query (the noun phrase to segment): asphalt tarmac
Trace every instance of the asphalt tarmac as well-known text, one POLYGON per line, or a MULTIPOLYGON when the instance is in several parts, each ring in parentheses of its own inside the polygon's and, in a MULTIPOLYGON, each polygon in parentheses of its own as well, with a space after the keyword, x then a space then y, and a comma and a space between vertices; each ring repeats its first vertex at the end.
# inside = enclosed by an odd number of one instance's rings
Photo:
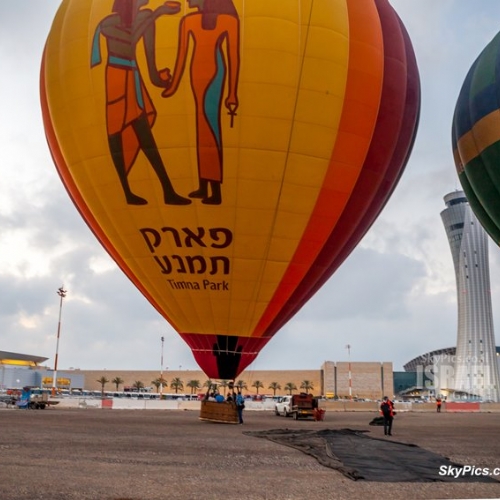
MULTIPOLYGON (((382 428, 367 425, 376 414, 366 412, 327 412, 323 422, 297 421, 276 416, 271 412, 245 410, 245 423, 241 425, 216 424, 200 421, 196 411, 69 409, 22 410, 0 408, 0 500, 168 500, 172 499, 205 500, 304 500, 381 498, 385 499, 500 498, 500 483, 428 482, 402 482, 354 481, 334 470, 320 465, 316 459, 293 448, 244 434, 244 432, 277 429, 351 429, 368 431, 369 435, 384 438, 382 428)), ((395 419, 392 440, 415 444, 459 463, 477 468, 500 469, 500 413, 399 413, 395 419)))

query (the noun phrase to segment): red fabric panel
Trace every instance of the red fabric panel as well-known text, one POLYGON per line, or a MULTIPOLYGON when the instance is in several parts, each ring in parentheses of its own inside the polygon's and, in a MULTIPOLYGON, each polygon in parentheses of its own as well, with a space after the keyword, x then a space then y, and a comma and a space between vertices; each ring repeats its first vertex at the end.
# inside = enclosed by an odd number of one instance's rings
POLYGON ((207 334, 185 334, 181 334, 181 336, 191 349, 197 363, 207 376, 214 379, 234 380, 243 370, 253 362, 261 350, 269 340, 268 338, 254 338, 207 334))

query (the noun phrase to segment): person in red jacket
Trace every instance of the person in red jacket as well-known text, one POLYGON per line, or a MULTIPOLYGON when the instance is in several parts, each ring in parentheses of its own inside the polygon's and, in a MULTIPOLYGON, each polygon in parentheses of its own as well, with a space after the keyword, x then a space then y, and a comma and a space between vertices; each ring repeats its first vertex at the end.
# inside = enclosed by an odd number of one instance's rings
POLYGON ((441 412, 442 401, 441 398, 438 397, 436 400, 436 406, 437 412, 441 412))
POLYGON ((391 436, 392 434, 392 427, 394 416, 394 405, 392 401, 386 396, 384 396, 383 400, 380 406, 380 411, 384 419, 384 434, 391 436))

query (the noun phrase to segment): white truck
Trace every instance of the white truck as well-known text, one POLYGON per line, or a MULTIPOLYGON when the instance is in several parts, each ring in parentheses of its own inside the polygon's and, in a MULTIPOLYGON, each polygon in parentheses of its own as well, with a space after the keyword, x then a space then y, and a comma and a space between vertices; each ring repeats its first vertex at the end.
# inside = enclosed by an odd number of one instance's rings
POLYGON ((287 417, 289 416, 291 412, 290 408, 291 404, 292 396, 283 396, 278 399, 275 405, 275 415, 278 416, 282 416, 280 415, 287 417))
POLYGON ((300 394, 290 395, 279 398, 275 405, 275 415, 280 416, 282 415, 286 417, 291 416, 296 420, 300 418, 305 418, 314 417, 315 401, 312 395, 303 393, 300 394))

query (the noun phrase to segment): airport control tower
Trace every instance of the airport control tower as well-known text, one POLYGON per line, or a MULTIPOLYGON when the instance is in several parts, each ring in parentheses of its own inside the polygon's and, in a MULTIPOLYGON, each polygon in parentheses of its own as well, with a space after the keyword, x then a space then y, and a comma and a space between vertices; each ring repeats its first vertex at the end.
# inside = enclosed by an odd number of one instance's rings
POLYGON ((457 191, 445 195, 444 200, 447 208, 440 213, 448 238, 453 259, 457 286, 458 320, 456 355, 454 362, 454 390, 471 398, 500 401, 500 378, 496 355, 491 299, 488 248, 488 237, 472 210, 463 192, 457 191))

